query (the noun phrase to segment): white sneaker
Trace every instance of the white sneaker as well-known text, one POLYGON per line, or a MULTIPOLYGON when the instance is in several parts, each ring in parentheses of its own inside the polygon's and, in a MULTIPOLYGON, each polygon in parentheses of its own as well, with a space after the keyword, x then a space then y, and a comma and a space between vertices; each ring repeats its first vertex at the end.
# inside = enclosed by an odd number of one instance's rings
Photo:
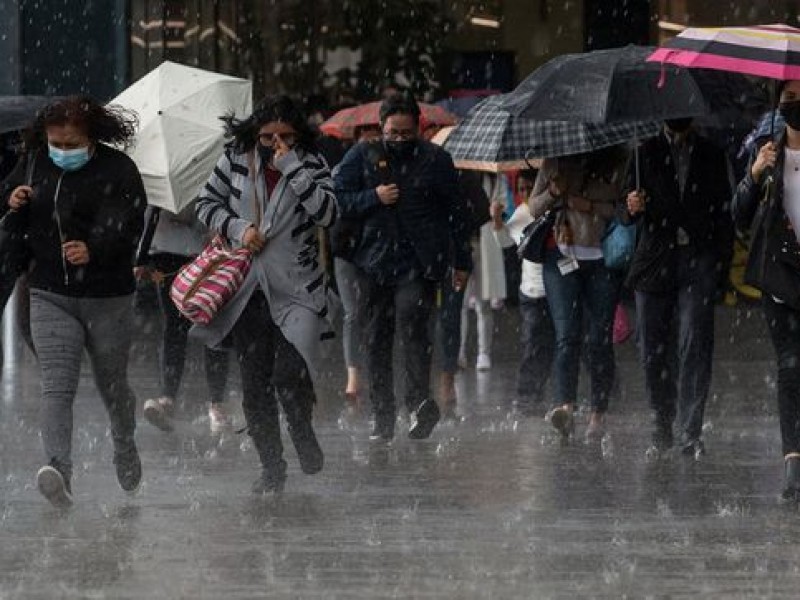
POLYGON ((161 430, 168 432, 173 431, 174 427, 171 418, 174 413, 174 401, 170 398, 165 396, 155 399, 150 399, 145 402, 143 411, 145 419, 151 424, 161 430))
POLYGON ((209 420, 211 433, 219 433, 232 427, 232 418, 227 412, 225 405, 220 403, 211 403, 209 406, 209 420))
POLYGON ((36 478, 37 487, 42 495, 55 506, 61 508, 65 508, 72 505, 72 496, 69 482, 64 477, 57 469, 49 465, 39 468, 36 478))
POLYGON ((485 371, 491 369, 491 359, 489 355, 485 353, 482 353, 478 355, 476 363, 476 369, 480 371, 485 371))

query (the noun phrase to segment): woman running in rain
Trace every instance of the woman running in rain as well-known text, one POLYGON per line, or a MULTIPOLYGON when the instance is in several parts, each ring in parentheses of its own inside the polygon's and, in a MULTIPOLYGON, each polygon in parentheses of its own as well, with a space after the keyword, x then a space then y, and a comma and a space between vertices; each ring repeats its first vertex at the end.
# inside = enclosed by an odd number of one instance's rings
POLYGON ((788 81, 781 92, 779 110, 786 122, 786 131, 776 142, 770 141, 762 145, 752 160, 734 196, 733 209, 737 227, 746 231, 752 224, 752 242, 744 281, 763 291, 763 307, 778 362, 778 406, 785 471, 782 498, 800 502, 800 244, 797 239, 800 228, 800 81, 788 81))
POLYGON ((254 493, 274 493, 283 490, 287 465, 283 458, 278 403, 282 405, 302 470, 309 475, 320 472, 324 457, 312 426, 312 411, 315 400, 314 380, 319 373, 322 340, 331 336, 328 320, 329 293, 320 259, 316 226, 331 227, 338 213, 328 166, 316 149, 312 133, 303 114, 288 97, 280 96, 266 98, 246 120, 226 118, 231 141, 199 196, 196 207, 199 219, 234 245, 250 249, 254 255, 252 267, 238 292, 207 326, 195 326, 194 331, 208 346, 216 346, 229 334, 241 365, 244 417, 261 462, 262 473, 253 486, 254 493))
POLYGON ((137 489, 141 478, 141 464, 134 440, 136 399, 128 383, 127 371, 132 329, 133 258, 143 224, 146 197, 140 174, 130 157, 106 144, 125 145, 135 133, 136 119, 122 111, 103 106, 87 96, 74 96, 55 102, 40 111, 27 138, 28 153, 3 184, 0 193, 2 212, 13 211, 13 224, 26 232, 32 258, 30 275, 32 336, 41 371, 42 393, 42 436, 47 464, 37 472, 37 488, 55 506, 71 505, 73 405, 78 385, 84 348, 88 353, 95 382, 110 418, 118 484, 128 493, 137 489))

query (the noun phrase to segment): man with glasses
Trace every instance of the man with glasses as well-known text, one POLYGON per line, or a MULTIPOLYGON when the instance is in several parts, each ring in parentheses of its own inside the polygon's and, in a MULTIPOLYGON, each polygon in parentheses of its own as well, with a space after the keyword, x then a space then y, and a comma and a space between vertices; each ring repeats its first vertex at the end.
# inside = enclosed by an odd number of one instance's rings
POLYGON ((436 284, 448 275, 456 289, 464 289, 471 266, 468 225, 465 220, 466 208, 458 190, 458 177, 449 153, 419 138, 419 108, 413 97, 396 95, 384 100, 380 110, 381 139, 377 142, 356 144, 345 156, 334 178, 337 197, 343 217, 358 220, 361 225, 360 239, 356 243, 353 256, 364 292, 364 330, 370 393, 375 422, 371 440, 387 442, 393 440, 396 415, 392 355, 395 327, 398 331, 404 374, 405 402, 410 415, 409 438, 427 439, 441 416, 430 391, 431 345, 429 334, 429 320, 434 304, 436 284))

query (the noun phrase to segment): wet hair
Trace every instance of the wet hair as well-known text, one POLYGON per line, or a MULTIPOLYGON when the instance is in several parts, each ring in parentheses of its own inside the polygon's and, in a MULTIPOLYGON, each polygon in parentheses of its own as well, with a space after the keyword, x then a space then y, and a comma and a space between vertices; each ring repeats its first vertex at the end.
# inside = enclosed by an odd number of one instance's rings
POLYGON ((226 137, 232 138, 229 145, 238 152, 247 152, 253 149, 257 142, 258 133, 263 125, 273 122, 281 122, 291 125, 297 135, 297 146, 308 152, 317 152, 316 135, 309 125, 306 117, 298 104, 288 97, 283 95, 266 96, 257 106, 251 115, 244 119, 238 119, 232 114, 222 116, 221 120, 225 123, 226 137))
POLYGON ((25 145, 29 150, 45 146, 47 142, 46 129, 51 126, 72 125, 82 130, 93 143, 101 142, 126 148, 131 147, 139 122, 138 115, 133 111, 118 105, 102 105, 89 95, 73 95, 58 100, 47 105, 38 112, 32 124, 24 136, 25 145))
POLYGON ((417 124, 419 121, 420 113, 420 109, 413 95, 406 93, 393 95, 383 101, 380 107, 379 115, 380 123, 383 125, 390 116, 397 115, 405 115, 412 116, 417 124))

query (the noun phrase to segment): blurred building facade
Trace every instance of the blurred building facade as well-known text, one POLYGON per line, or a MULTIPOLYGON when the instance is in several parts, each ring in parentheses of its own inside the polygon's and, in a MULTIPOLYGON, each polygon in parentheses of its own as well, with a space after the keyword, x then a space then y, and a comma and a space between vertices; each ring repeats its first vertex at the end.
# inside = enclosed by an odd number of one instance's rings
POLYGON ((717 3, 700 0, 313 0, 13 0, 0 0, 0 94, 61 94, 86 91, 106 100, 165 60, 177 62, 253 79, 256 95, 273 90, 305 95, 319 93, 355 99, 378 94, 380 86, 390 81, 408 85, 429 96, 441 96, 453 89, 508 89, 554 55, 629 44, 658 43, 689 25, 726 25, 765 22, 797 23, 799 0, 735 0, 717 3))

